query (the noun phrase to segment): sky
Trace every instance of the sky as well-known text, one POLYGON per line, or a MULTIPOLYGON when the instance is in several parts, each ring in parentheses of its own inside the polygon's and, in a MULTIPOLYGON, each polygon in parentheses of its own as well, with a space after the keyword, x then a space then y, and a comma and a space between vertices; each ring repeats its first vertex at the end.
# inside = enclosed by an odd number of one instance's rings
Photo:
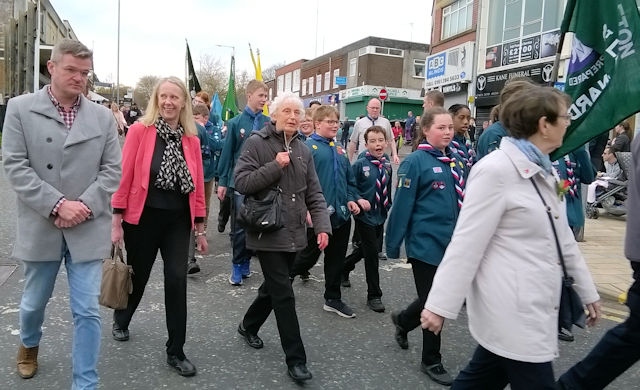
MULTIPOLYGON (((119 84, 133 87, 140 78, 147 75, 184 77, 186 44, 188 42, 196 70, 202 57, 206 55, 219 60, 227 70, 233 49, 216 45, 235 46, 236 72, 247 70, 250 74, 254 73, 249 52, 250 43, 255 53, 258 48, 263 70, 275 64, 290 63, 302 59, 312 59, 369 36, 425 43, 430 42, 432 0, 370 0, 366 2, 343 0, 311 0, 307 1, 285 0, 260 1, 256 0, 120 0, 120 55, 119 84)), ((94 71, 102 82, 116 82, 118 73, 118 0, 85 1, 71 0, 50 0, 60 18, 69 22, 79 40, 94 50, 94 71)))

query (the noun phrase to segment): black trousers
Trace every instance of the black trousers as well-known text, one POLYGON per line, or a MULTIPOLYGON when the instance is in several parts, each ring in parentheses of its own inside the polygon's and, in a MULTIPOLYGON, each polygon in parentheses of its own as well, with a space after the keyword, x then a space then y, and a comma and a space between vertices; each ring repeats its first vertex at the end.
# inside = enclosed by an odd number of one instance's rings
POLYGON ((478 345, 471 360, 468 364, 457 376, 451 388, 453 390, 481 389, 492 390, 503 390, 509 383, 512 390, 545 389, 552 390, 556 389, 553 370, 551 362, 537 363, 524 362, 508 359, 497 355, 478 345))
POLYGON ((358 231, 361 244, 350 255, 346 257, 344 267, 344 273, 347 274, 355 269, 355 265, 364 257, 365 261, 365 268, 367 287, 368 288, 367 299, 379 298, 383 295, 380 286, 378 248, 383 240, 384 229, 384 225, 373 226, 362 222, 356 218, 355 223, 355 229, 358 231))
POLYGON ((180 358, 184 358, 183 348, 186 336, 187 302, 186 298, 188 249, 191 232, 190 214, 188 208, 180 211, 145 208, 138 225, 134 225, 123 222, 125 248, 127 252, 127 260, 133 269, 133 292, 129 297, 127 309, 114 311, 114 321, 122 328, 128 328, 133 315, 141 300, 159 249, 163 262, 166 323, 168 331, 167 354, 176 355, 180 358))
MULTIPOLYGON (((399 325, 406 331, 410 331, 420 326, 420 316, 432 285, 437 268, 438 267, 413 258, 409 258, 408 262, 412 265, 412 269, 418 297, 404 310, 398 316, 399 325)), ((426 329, 422 329, 423 337, 422 361, 426 366, 442 362, 440 353, 441 345, 441 332, 437 335, 426 329)))
POLYGON ((264 281, 258 289, 258 295, 245 314, 243 321, 244 328, 249 332, 256 334, 264 323, 272 311, 275 313, 276 321, 282 347, 285 353, 286 364, 290 367, 299 363, 306 363, 306 355, 300 332, 299 324, 295 306, 294 292, 288 276, 296 256, 296 252, 278 252, 256 251, 264 276, 264 281))
MULTIPOLYGON (((351 221, 350 219, 341 226, 333 229, 328 245, 324 250, 325 300, 334 299, 341 299, 341 279, 351 228, 351 221)), ((308 243, 307 247, 298 253, 291 271, 291 276, 300 275, 306 273, 316 264, 321 252, 318 248, 317 243, 317 239, 313 228, 307 230, 307 235, 308 243)))

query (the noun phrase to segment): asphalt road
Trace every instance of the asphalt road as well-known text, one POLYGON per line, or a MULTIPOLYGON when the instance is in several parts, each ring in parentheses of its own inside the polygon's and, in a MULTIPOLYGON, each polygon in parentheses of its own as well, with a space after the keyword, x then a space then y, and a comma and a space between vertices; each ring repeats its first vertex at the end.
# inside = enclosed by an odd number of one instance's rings
MULTIPOLYGON (((395 343, 389 313, 406 305, 415 297, 415 290, 410 268, 401 260, 381 262, 381 283, 387 312, 381 315, 366 308, 366 287, 363 264, 359 263, 351 278, 353 287, 343 289, 343 297, 357 313, 356 319, 347 319, 322 311, 323 277, 321 265, 314 267, 310 282, 295 281, 294 286, 302 335, 308 355, 308 367, 315 377, 304 386, 295 385, 287 375, 274 317, 270 317, 259 334, 266 344, 263 350, 250 349, 235 332, 244 312, 257 293, 262 277, 257 261, 253 262, 253 274, 242 287, 231 287, 227 280, 230 267, 229 235, 215 232, 216 201, 211 222, 209 233, 210 253, 200 260, 202 272, 189 280, 188 291, 189 312, 186 354, 198 368, 198 375, 191 378, 180 377, 165 362, 164 345, 166 338, 161 259, 157 261, 142 302, 130 326, 131 341, 118 343, 111 338, 111 310, 103 308, 102 346, 99 367, 101 389, 300 389, 438 389, 443 387, 432 382, 419 369, 421 353, 421 335, 418 329, 409 334, 410 349, 402 351, 395 343)), ((38 375, 29 380, 20 379, 15 372, 15 356, 18 344, 18 307, 23 284, 21 267, 9 258, 14 237, 15 201, 4 175, 0 173, 0 311, 0 389, 70 389, 70 363, 72 326, 65 272, 61 271, 52 299, 49 303, 40 350, 38 375)), ((467 363, 476 344, 467 330, 466 316, 463 311, 457 321, 448 321, 444 328, 442 353, 445 367, 454 375, 467 363)), ((575 329, 576 342, 560 344, 560 358, 555 361, 555 371, 558 376, 590 350, 608 328, 616 323, 604 319, 596 328, 585 330, 575 329)), ((640 377, 636 364, 612 384, 611 389, 639 389, 640 377)))

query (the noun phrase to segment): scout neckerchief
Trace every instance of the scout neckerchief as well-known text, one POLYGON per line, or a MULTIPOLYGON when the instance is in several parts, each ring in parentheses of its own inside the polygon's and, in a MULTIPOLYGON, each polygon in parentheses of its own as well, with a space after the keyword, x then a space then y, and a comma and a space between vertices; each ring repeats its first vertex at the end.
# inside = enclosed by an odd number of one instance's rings
POLYGON ((339 158, 335 143, 334 143, 333 139, 328 139, 319 135, 314 132, 310 137, 315 140, 319 142, 323 143, 329 146, 332 152, 333 160, 333 171, 334 181, 337 183, 340 177, 339 172, 339 162, 338 158, 339 158))
POLYGON ((377 159, 368 152, 366 152, 365 157, 374 165, 378 168, 379 173, 376 179, 376 194, 375 192, 376 203, 373 208, 380 206, 387 210, 390 204, 387 184, 388 178, 386 169, 385 167, 386 159, 383 155, 380 159, 377 159))
POLYGON ((244 108, 244 113, 248 115, 253 121, 252 130, 260 130, 263 126, 264 128, 264 116, 260 110, 256 113, 254 113, 248 106, 244 108))
POLYGON ((569 195, 573 198, 577 198, 577 182, 574 171, 573 164, 568 155, 564 155, 564 159, 566 167, 567 176, 567 180, 569 183, 569 187, 568 191, 569 195))
POLYGON ((459 208, 462 207, 462 203, 464 199, 464 191, 465 181, 462 172, 459 167, 456 163, 455 157, 449 157, 445 155, 439 150, 435 148, 428 143, 421 143, 417 148, 418 150, 422 150, 432 155, 445 164, 449 165, 452 175, 454 179, 455 186, 455 190, 457 195, 457 203, 459 208))

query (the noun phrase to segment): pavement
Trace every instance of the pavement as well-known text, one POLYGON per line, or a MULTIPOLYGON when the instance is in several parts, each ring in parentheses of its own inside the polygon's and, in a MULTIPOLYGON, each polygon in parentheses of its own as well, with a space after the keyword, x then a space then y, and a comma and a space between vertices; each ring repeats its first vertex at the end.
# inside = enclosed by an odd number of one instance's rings
MULTIPOLYGON (((389 312, 405 307, 416 295, 411 268, 403 259, 380 262, 380 276, 386 313, 374 313, 366 307, 366 287, 363 263, 359 263, 351 276, 352 288, 342 288, 343 299, 356 311, 356 319, 345 319, 322 310, 324 285, 322 258, 311 271, 310 282, 294 281, 296 304, 310 369, 315 378, 302 387, 288 379, 274 317, 270 317, 259 333, 266 346, 259 351, 248 347, 235 331, 245 311, 256 295, 263 278, 258 261, 252 261, 252 275, 242 287, 231 287, 227 280, 230 268, 229 239, 227 233, 216 233, 214 220, 219 207, 214 200, 208 236, 211 251, 200 259, 202 272, 188 279, 188 325, 185 352, 198 368, 198 375, 191 378, 179 377, 165 362, 164 346, 166 335, 162 266, 161 258, 157 260, 143 298, 130 326, 131 341, 115 342, 110 335, 112 310, 102 308, 102 346, 99 364, 100 382, 99 389, 310 389, 444 389, 429 380, 420 370, 422 337, 419 329, 409 333, 409 350, 400 349, 393 338, 394 327, 389 318, 389 312)), ((10 258, 15 233, 15 198, 0 170, 0 202, 3 206, 0 216, 0 351, 0 389, 69 389, 70 382, 72 318, 69 310, 66 272, 62 268, 46 313, 40 352, 38 373, 33 379, 23 380, 15 374, 15 357, 19 332, 18 307, 24 283, 21 266, 10 258)), ((625 219, 602 215, 596 220, 587 220, 584 243, 580 244, 604 301, 606 318, 594 328, 574 329, 576 342, 559 344, 560 357, 553 362, 557 377, 586 354, 597 342, 607 329, 626 318, 625 306, 617 302, 617 294, 628 289, 631 274, 629 266, 622 254, 625 219)), ((442 352, 444 366, 454 375, 466 365, 476 345, 467 328, 466 314, 463 309, 458 319, 447 322, 443 335, 442 352)), ((640 370, 633 366, 615 381, 610 388, 636 388, 640 380, 640 370)))

